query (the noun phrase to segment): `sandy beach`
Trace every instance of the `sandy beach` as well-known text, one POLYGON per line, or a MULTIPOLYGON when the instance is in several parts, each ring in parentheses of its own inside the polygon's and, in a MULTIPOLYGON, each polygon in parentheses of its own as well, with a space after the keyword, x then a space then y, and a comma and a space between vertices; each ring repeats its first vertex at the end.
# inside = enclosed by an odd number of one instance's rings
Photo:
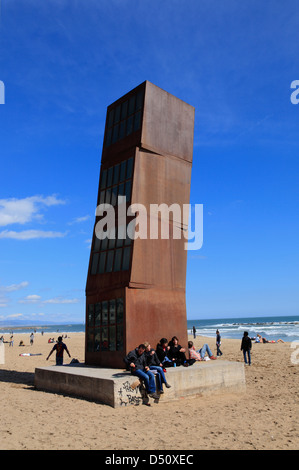
MULTIPOLYGON (((30 346, 29 334, 14 334, 14 347, 5 344, 5 364, 0 364, 1 405, 0 450, 186 450, 270 450, 274 449, 291 450, 298 449, 299 443, 298 416, 299 355, 295 356, 290 343, 253 344, 252 355, 252 366, 245 366, 247 391, 241 394, 220 394, 202 397, 183 399, 176 402, 155 404, 150 407, 140 406, 115 409, 108 406, 76 398, 39 391, 34 388, 34 372, 36 367, 54 365, 55 354, 45 361, 53 345, 48 343, 49 336, 57 338, 58 334, 35 334, 34 343, 30 346), (21 353, 42 354, 34 356, 20 356, 21 353), (19 347, 21 339, 26 346, 19 347)), ((72 357, 84 363, 84 333, 70 333, 65 341, 72 357)), ((241 340, 222 339, 223 359, 244 362, 240 350, 241 340)), ((215 338, 197 337, 194 342, 197 349, 207 342, 215 354, 215 338)), ((65 364, 71 360, 65 355, 65 364)), ((3 338, 9 341, 9 333, 3 338)), ((202 366, 198 363, 191 367, 202 366)))

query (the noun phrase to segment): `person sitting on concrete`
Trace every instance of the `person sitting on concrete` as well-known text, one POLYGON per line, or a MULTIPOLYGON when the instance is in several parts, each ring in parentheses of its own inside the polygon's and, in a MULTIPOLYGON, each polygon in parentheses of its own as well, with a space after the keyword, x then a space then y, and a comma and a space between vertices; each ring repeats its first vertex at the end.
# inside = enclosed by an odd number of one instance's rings
POLYGON ((166 338, 161 338, 160 342, 157 345, 156 349, 156 353, 160 362, 164 368, 173 367, 174 363, 169 359, 167 355, 170 348, 170 346, 168 346, 168 342, 166 338))
POLYGON ((141 343, 138 347, 128 353, 124 360, 127 366, 130 370, 132 375, 136 376, 143 381, 147 392, 150 397, 156 399, 160 397, 156 393, 156 388, 155 375, 150 370, 148 365, 147 365, 145 353, 145 345, 141 343))
POLYGON ((203 361, 206 353, 207 352, 209 359, 214 360, 218 359, 215 357, 210 349, 209 345, 206 342, 201 349, 197 350, 196 350, 194 345, 192 341, 188 341, 188 345, 189 357, 190 359, 194 359, 197 361, 203 361))
POLYGON ((145 353, 147 364, 152 372, 153 370, 155 375, 157 375, 158 382, 159 388, 160 393, 164 393, 163 388, 163 383, 165 384, 166 388, 170 388, 171 387, 167 382, 163 369, 162 363, 160 362, 158 357, 155 351, 148 342, 144 342, 145 348, 145 353))
POLYGON ((181 346, 177 337, 175 335, 170 342, 169 345, 170 347, 168 352, 167 355, 172 362, 178 366, 182 365, 186 367, 190 365, 189 364, 187 360, 185 355, 186 349, 181 346))

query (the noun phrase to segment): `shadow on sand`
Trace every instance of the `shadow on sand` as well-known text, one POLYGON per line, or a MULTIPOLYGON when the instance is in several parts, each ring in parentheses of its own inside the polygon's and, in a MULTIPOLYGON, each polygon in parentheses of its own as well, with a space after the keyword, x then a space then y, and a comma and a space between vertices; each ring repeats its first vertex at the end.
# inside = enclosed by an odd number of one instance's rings
POLYGON ((21 372, 12 370, 8 370, 0 369, 0 382, 19 384, 21 384, 32 387, 34 386, 34 373, 28 372, 21 372))

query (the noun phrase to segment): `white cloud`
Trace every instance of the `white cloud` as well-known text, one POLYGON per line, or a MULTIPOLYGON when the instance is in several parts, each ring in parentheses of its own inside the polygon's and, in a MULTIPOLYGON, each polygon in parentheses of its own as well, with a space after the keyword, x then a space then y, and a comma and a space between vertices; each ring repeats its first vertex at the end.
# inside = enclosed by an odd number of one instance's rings
POLYGON ((72 221, 68 223, 68 225, 72 225, 77 223, 81 223, 86 221, 90 219, 90 215, 85 215, 87 216, 78 217, 76 218, 72 221))
POLYGON ((5 231, 0 232, 0 239, 8 239, 23 240, 27 240, 43 238, 61 238, 66 236, 67 232, 62 233, 62 232, 49 231, 35 230, 27 230, 19 232, 13 231, 3 230, 5 231))
POLYGON ((6 286, 1 286, 0 284, 0 308, 4 308, 7 307, 10 300, 7 296, 8 293, 15 292, 27 287, 30 283, 28 281, 24 281, 17 284, 13 284, 6 286))
POLYGON ((40 301, 41 299, 42 298, 38 295, 28 295, 28 296, 21 300, 19 300, 19 303, 36 303, 40 301))
POLYGON ((7 286, 0 286, 0 292, 10 292, 17 291, 26 287, 30 284, 29 283, 28 281, 24 281, 18 284, 14 284, 7 286))
POLYGON ((72 299, 65 299, 61 297, 57 297, 55 298, 54 298, 43 301, 44 304, 74 304, 79 302, 79 299, 76 298, 72 299))
POLYGON ((47 197, 38 195, 34 196, 21 199, 14 198, 4 199, 0 199, 0 226, 5 226, 13 224, 24 224, 30 222, 35 219, 40 219, 43 217, 40 212, 44 207, 48 207, 58 205, 65 204, 65 200, 58 199, 56 195, 47 196, 47 197))

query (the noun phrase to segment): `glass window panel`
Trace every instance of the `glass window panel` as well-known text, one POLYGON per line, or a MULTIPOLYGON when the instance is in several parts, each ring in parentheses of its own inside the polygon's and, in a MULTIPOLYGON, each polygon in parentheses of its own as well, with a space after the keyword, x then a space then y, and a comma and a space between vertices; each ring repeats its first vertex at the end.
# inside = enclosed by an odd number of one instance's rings
POLYGON ((136 97, 136 110, 140 110, 142 108, 143 104, 143 91, 139 91, 136 97))
POLYGON ((126 121, 122 121, 120 124, 119 130, 119 134, 118 136, 119 140, 124 138, 126 134, 125 135, 126 121))
POLYGON ((116 299, 117 317, 117 323, 119 324, 123 322, 123 298, 118 298, 116 299))
POLYGON ((102 272, 103 274, 105 270, 106 252, 102 252, 100 255, 100 259, 98 271, 101 275, 102 272))
POLYGON ((106 250, 107 250, 108 244, 108 237, 106 234, 106 236, 102 241, 101 247, 101 251, 106 250))
POLYGON ((93 326, 94 324, 94 306, 93 304, 89 304, 88 307, 88 319, 87 317, 88 326, 93 326))
POLYGON ((107 252, 107 259, 106 268, 106 272, 112 272, 113 266, 114 251, 112 250, 107 252))
POLYGON ((122 120, 126 119, 127 115, 128 107, 128 101, 126 101, 122 104, 121 113, 121 120, 122 120))
POLYGON ((107 130, 106 135, 105 146, 107 147, 111 144, 112 136, 112 128, 111 128, 107 130))
POLYGON ((107 169, 103 170, 101 177, 101 184, 100 188, 103 189, 106 187, 107 174, 107 170, 105 170, 107 169))
POLYGON ((120 247, 123 246, 123 242, 126 236, 126 228, 125 226, 122 226, 118 227, 116 242, 116 247, 120 247))
POLYGON ((107 126, 109 128, 113 125, 114 115, 114 109, 113 109, 108 113, 107 126))
POLYGON ((109 324, 115 324, 116 318, 116 300, 114 299, 109 301, 109 324))
POLYGON ((96 235, 96 234, 95 232, 94 238, 93 251, 96 252, 100 251, 100 240, 96 235))
POLYGON ((113 180, 113 185, 117 185, 118 184, 119 176, 120 166, 119 164, 115 166, 114 165, 113 180))
POLYGON ((115 246, 116 238, 115 240, 116 236, 116 233, 115 235, 116 229, 114 228, 113 227, 109 233, 108 240, 108 249, 113 249, 115 246))
POLYGON ((120 117, 121 105, 120 105, 115 109, 114 122, 114 123, 118 123, 120 119, 120 117))
POLYGON ((108 204, 110 204, 111 198, 111 192, 112 192, 111 188, 107 189, 106 190, 105 199, 105 203, 108 204))
POLYGON ((111 204, 112 206, 116 206, 117 204, 117 196, 118 188, 119 187, 115 186, 112 188, 111 199, 111 204))
POLYGON ((107 178, 107 182, 106 187, 108 187, 112 186, 113 169, 113 168, 114 167, 110 167, 108 170, 107 178))
POLYGON ((101 350, 103 351, 107 351, 108 349, 108 329, 107 327, 103 327, 102 330, 102 339, 101 350))
POLYGON ((135 109, 135 103, 136 97, 135 95, 131 97, 129 101, 129 107, 128 114, 130 115, 134 113, 135 109))
POLYGON ((126 136, 130 135, 132 133, 133 129, 133 116, 130 116, 127 121, 126 132, 126 136))
POLYGON ((133 168, 133 158, 130 158, 127 162, 127 166, 126 179, 128 179, 132 178, 133 168))
POLYGON ((114 266, 114 272, 117 272, 121 270, 121 264, 122 250, 123 249, 119 248, 115 251, 114 266))
POLYGON ((122 351, 124 347, 123 342, 123 325, 117 325, 117 329, 116 346, 116 350, 118 351, 122 351))
POLYGON ((126 161, 124 161, 121 163, 120 174, 120 180, 118 181, 123 182, 125 180, 126 172, 126 161))
POLYGON ((101 330, 100 328, 96 328, 95 330, 94 345, 94 351, 97 352, 101 350, 101 330))
POLYGON ((103 301, 102 304, 102 325, 107 325, 108 323, 108 303, 107 301, 103 301))
POLYGON ((130 267, 130 263, 131 247, 126 247, 125 249, 124 247, 123 259, 122 266, 122 270, 128 270, 130 267))
POLYGON ((115 143, 118 139, 119 124, 117 124, 113 127, 112 142, 113 143, 115 143))
POLYGON ((140 128, 141 120, 141 113, 140 111, 136 113, 134 119, 134 131, 136 131, 140 128))
POLYGON ((127 246, 131 244, 132 240, 134 240, 135 231, 135 227, 136 223, 132 221, 129 225, 128 223, 127 229, 125 243, 123 243, 127 246))
POLYGON ((95 326, 100 326, 101 322, 101 303, 96 303, 95 306, 95 326))
POLYGON ((118 196, 122 196, 125 195, 125 187, 123 183, 119 185, 118 190, 118 196))
POLYGON ((109 329, 109 350, 111 351, 115 351, 116 349, 116 327, 114 326, 110 326, 109 329))
POLYGON ((87 332, 87 351, 89 352, 93 352, 94 350, 94 340, 95 338, 94 329, 89 329, 88 327, 87 332))
POLYGON ((129 202, 130 202, 131 198, 131 181, 127 181, 125 187, 125 191, 126 201, 129 202))
POLYGON ((99 203, 102 204, 105 202, 105 190, 104 190, 100 192, 100 199, 99 203))
POLYGON ((99 257, 99 253, 95 253, 94 255, 93 253, 92 259, 91 270, 91 274, 94 275, 97 273, 97 269, 99 257))

